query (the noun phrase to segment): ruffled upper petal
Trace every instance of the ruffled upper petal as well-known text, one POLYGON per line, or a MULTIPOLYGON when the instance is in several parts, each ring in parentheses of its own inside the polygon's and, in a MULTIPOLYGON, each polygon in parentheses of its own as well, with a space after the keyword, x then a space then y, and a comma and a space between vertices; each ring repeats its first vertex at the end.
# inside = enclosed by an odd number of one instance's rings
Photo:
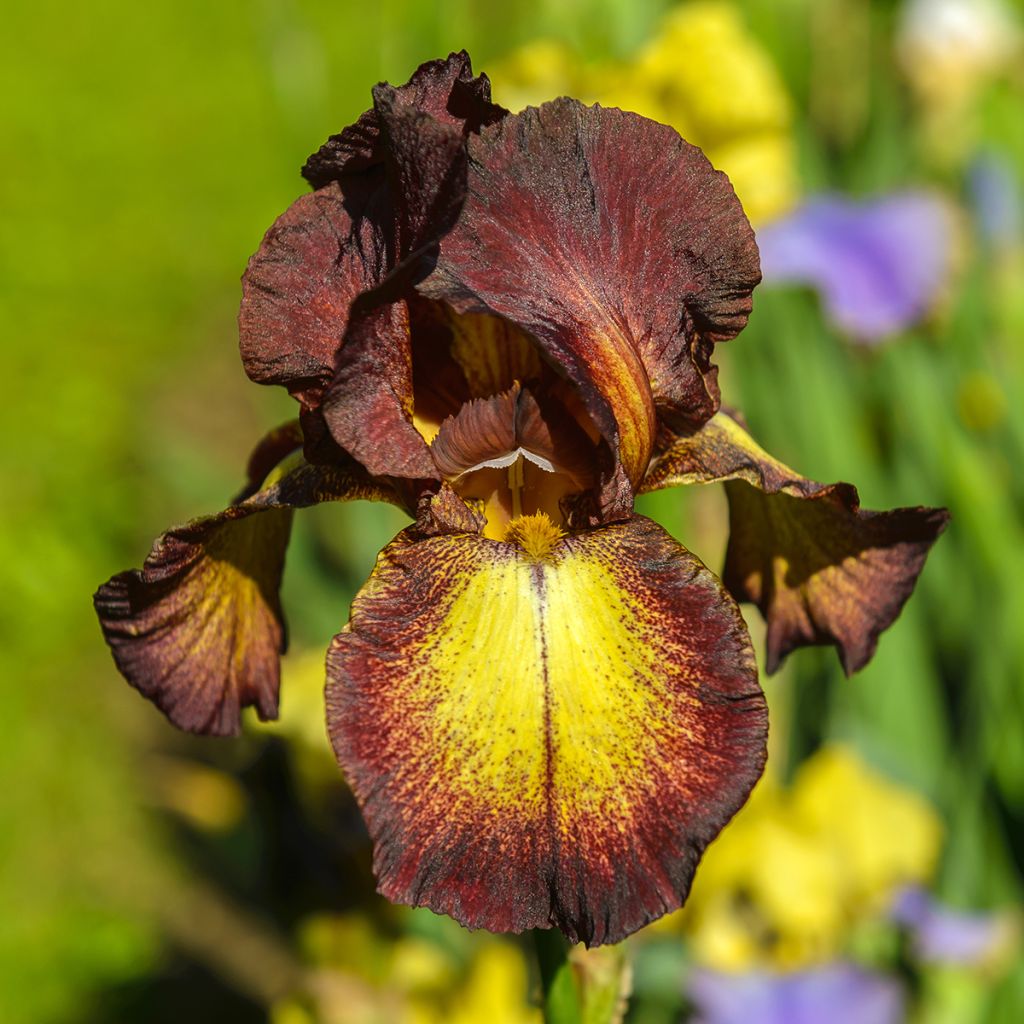
POLYGON ((654 445, 655 404, 688 421, 703 423, 717 408, 718 394, 709 360, 712 343, 734 336, 745 324, 759 271, 753 234, 725 177, 712 169, 703 155, 668 127, 619 110, 585 106, 563 98, 502 120, 469 140, 468 197, 456 226, 443 240, 436 269, 419 288, 426 295, 448 301, 461 312, 488 312, 506 317, 536 337, 553 362, 582 390, 593 418, 617 448, 631 481, 638 483, 654 445))
POLYGON ((503 116, 504 111, 490 102, 486 76, 474 78, 465 52, 423 65, 402 88, 381 84, 374 89, 374 107, 352 129, 333 139, 308 163, 304 173, 315 182, 352 173, 356 167, 365 178, 379 180, 389 208, 388 267, 374 290, 364 293, 356 304, 324 406, 324 418, 333 438, 374 473, 411 478, 428 478, 435 475, 426 446, 412 424, 413 399, 408 286, 420 275, 420 261, 429 260, 439 237, 452 226, 465 198, 467 165, 465 136, 503 116))
POLYGON ((472 76, 468 55, 461 53, 421 66, 406 85, 397 88, 383 83, 374 89, 374 106, 357 123, 331 139, 307 162, 304 173, 318 191, 298 199, 270 230, 244 275, 240 328, 242 357, 248 374, 259 383, 284 384, 304 405, 304 423, 310 438, 328 432, 342 448, 356 456, 371 473, 416 478, 433 475, 428 452, 411 424, 412 394, 406 290, 418 264, 458 215, 465 193, 465 136, 502 116, 504 111, 490 102, 487 78, 472 76))
POLYGON ((408 532, 386 549, 328 656, 328 721, 335 752, 359 799, 376 846, 375 868, 381 892, 388 898, 450 914, 465 925, 503 932, 556 925, 572 939, 594 944, 614 942, 683 902, 703 849, 746 798, 763 767, 767 717, 746 630, 736 607, 701 563, 649 520, 637 518, 565 538, 541 515, 509 531, 522 543, 495 542, 469 533, 420 538, 408 532))
POLYGON ((827 485, 808 480, 766 453, 731 415, 721 411, 698 432, 672 439, 653 462, 641 489, 645 491, 682 484, 725 481, 730 511, 730 535, 723 580, 736 598, 756 603, 767 620, 767 670, 773 673, 791 650, 804 645, 831 644, 837 648, 845 671, 850 675, 871 660, 880 633, 894 622, 913 589, 930 548, 949 521, 947 510, 920 507, 881 512, 861 510, 856 489, 846 482, 827 485))
MULTIPOLYGON (((384 83, 374 90, 374 99, 392 94, 405 106, 421 111, 439 123, 457 128, 463 133, 474 132, 504 116, 506 111, 490 100, 490 83, 486 75, 473 76, 469 55, 464 50, 421 65, 404 86, 394 88, 384 83)), ((315 189, 348 175, 360 173, 385 163, 387 150, 380 111, 376 102, 374 108, 363 114, 356 123, 330 138, 304 165, 302 174, 315 189)))
MULTIPOLYGON (((120 673, 182 730, 211 735, 238 734, 242 708, 254 705, 261 720, 277 717, 280 655, 285 645, 285 627, 278 597, 293 509, 329 500, 369 499, 401 503, 396 493, 351 461, 330 467, 302 465, 221 512, 169 530, 157 539, 141 570, 123 571, 99 588, 93 602, 120 673)), ((255 452, 250 469, 258 471, 275 450, 283 455, 288 441, 275 431, 255 452)), ((288 428, 293 448, 300 442, 292 427, 288 428)))

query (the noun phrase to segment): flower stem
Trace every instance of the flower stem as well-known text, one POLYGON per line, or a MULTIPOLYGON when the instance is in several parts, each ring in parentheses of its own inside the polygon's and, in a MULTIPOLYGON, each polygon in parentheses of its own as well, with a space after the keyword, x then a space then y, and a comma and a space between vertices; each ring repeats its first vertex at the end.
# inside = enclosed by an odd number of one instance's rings
POLYGON ((542 986, 544 1024, 581 1024, 580 1001, 574 974, 568 958, 569 945, 557 928, 543 930, 534 928, 532 934, 539 967, 542 986))

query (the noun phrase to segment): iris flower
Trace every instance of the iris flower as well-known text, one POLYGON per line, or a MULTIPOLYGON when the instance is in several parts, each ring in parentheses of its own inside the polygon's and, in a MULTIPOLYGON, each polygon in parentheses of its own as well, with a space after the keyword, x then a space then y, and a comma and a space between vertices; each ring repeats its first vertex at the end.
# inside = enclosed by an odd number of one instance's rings
POLYGON ((941 510, 862 511, 851 485, 819 485, 792 472, 756 445, 737 416, 721 410, 712 350, 744 327, 760 272, 754 236, 727 179, 670 128, 627 113, 562 99, 513 115, 491 102, 488 83, 461 53, 421 66, 404 87, 376 86, 373 108, 311 156, 302 173, 313 187, 273 224, 245 272, 240 320, 241 360, 253 381, 285 386, 299 403, 299 422, 274 432, 255 448, 246 489, 228 509, 160 536, 141 570, 115 575, 96 595, 98 614, 120 672, 182 729, 209 734, 237 733, 243 707, 275 717, 284 627, 278 593, 293 510, 316 502, 364 499, 394 503, 415 520, 384 550, 327 655, 327 718, 331 742, 373 838, 378 889, 389 899, 450 914, 465 925, 498 931, 557 926, 573 941, 612 943, 683 903, 703 849, 743 803, 765 764, 766 713, 750 639, 735 600, 755 601, 768 618, 768 669, 800 644, 832 643, 850 672, 860 667, 901 608, 946 517, 941 510), (636 494, 677 484, 728 480, 733 531, 723 583, 694 555, 632 507, 636 494))

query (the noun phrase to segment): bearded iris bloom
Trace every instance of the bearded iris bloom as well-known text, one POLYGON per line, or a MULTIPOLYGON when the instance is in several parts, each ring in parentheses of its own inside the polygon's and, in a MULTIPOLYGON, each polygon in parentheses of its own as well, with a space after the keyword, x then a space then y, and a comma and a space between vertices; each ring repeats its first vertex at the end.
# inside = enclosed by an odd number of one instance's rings
POLYGON ((395 503, 415 520, 384 551, 327 655, 327 715, 330 739, 374 840, 378 888, 388 898, 450 914, 465 925, 505 932, 556 925, 573 941, 612 943, 683 902, 702 851, 745 800, 764 767, 767 720, 751 643, 735 600, 755 601, 768 618, 768 669, 802 644, 832 643, 850 672, 862 666, 908 596, 946 516, 935 509, 862 512, 853 487, 809 482, 762 452, 735 415, 721 410, 712 350, 744 327, 760 274, 754 236, 727 179, 671 129, 635 115, 561 99, 513 116, 490 101, 489 85, 461 53, 422 66, 404 87, 377 86, 373 108, 311 156, 302 173, 313 187, 273 224, 244 274, 240 329, 242 362, 253 381, 285 386, 299 403, 299 419, 256 447, 245 492, 225 511, 171 530, 158 539, 142 570, 115 575, 95 596, 102 627, 121 673, 183 729, 210 734, 237 733, 243 707, 275 717, 284 626, 278 593, 293 510, 316 502, 367 499, 395 503), (677 484, 728 480, 732 533, 723 585, 690 551, 632 509, 636 494, 677 484))

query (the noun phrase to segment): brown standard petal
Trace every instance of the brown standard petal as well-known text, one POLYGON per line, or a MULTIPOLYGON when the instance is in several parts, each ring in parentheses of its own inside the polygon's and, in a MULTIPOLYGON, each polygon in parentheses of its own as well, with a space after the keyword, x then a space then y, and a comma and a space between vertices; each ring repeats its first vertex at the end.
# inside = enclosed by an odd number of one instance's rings
POLYGON ((374 106, 351 132, 331 140, 306 169, 317 182, 329 173, 345 173, 362 166, 364 176, 380 178, 390 210, 388 274, 375 291, 363 295, 356 304, 324 408, 325 421, 334 439, 373 473, 424 479, 434 474, 425 444, 412 425, 413 400, 407 288, 420 272, 419 261, 430 260, 438 238, 451 227, 464 202, 467 165, 465 136, 505 114, 490 102, 486 77, 472 78, 468 56, 463 53, 422 66, 406 86, 396 88, 383 84, 374 89, 374 106))
POLYGON ((490 102, 486 77, 474 78, 465 52, 422 65, 405 86, 378 85, 374 91, 374 108, 311 157, 303 173, 319 190, 298 200, 271 228, 245 274, 240 322, 241 350, 247 372, 257 382, 283 384, 301 401, 307 434, 314 439, 327 429, 340 446, 357 457, 371 473, 418 478, 432 474, 427 450, 410 423, 412 402, 407 313, 401 298, 418 261, 451 225, 463 203, 466 170, 465 135, 505 113, 490 102), (321 424, 318 410, 329 386, 321 424))
POLYGON ((460 312, 490 312, 510 319, 531 334, 583 393, 593 418, 616 447, 633 485, 639 483, 654 445, 654 402, 679 418, 700 424, 717 409, 718 396, 707 358, 712 343, 734 336, 746 323, 752 289, 760 277, 754 236, 728 181, 671 129, 635 115, 561 99, 507 118, 470 139, 469 194, 456 227, 443 239, 436 269, 420 287, 424 294, 450 302, 460 312))
POLYGON ((379 198, 366 194, 365 188, 344 190, 336 183, 298 199, 270 228, 242 277, 243 296, 239 317, 240 349, 246 372, 257 383, 283 385, 308 408, 316 405, 322 392, 335 373, 337 355, 348 325, 351 303, 360 293, 377 285, 386 272, 385 227, 380 217, 379 198))
MULTIPOLYGON (((442 124, 458 128, 463 133, 479 131, 480 127, 500 119, 507 111, 490 101, 490 83, 486 75, 473 76, 469 55, 464 50, 449 55, 447 59, 430 61, 421 65, 404 86, 396 88, 383 84, 374 90, 374 95, 392 93, 404 105, 421 111, 442 124)), ((386 146, 383 138, 380 112, 376 106, 362 115, 356 123, 331 138, 305 163, 302 174, 316 189, 347 175, 361 172, 385 162, 386 146)))
POLYGON ((861 510, 856 489, 846 482, 827 485, 808 480, 764 452, 733 417, 721 411, 698 432, 674 438, 654 461, 642 486, 643 491, 690 483, 726 482, 730 512, 730 534, 723 580, 737 599, 755 602, 768 622, 766 668, 773 673, 788 653, 799 646, 829 644, 836 646, 846 674, 856 672, 872 658, 880 633, 894 622, 911 593, 931 547, 950 519, 947 510, 920 507, 881 512, 861 510))

